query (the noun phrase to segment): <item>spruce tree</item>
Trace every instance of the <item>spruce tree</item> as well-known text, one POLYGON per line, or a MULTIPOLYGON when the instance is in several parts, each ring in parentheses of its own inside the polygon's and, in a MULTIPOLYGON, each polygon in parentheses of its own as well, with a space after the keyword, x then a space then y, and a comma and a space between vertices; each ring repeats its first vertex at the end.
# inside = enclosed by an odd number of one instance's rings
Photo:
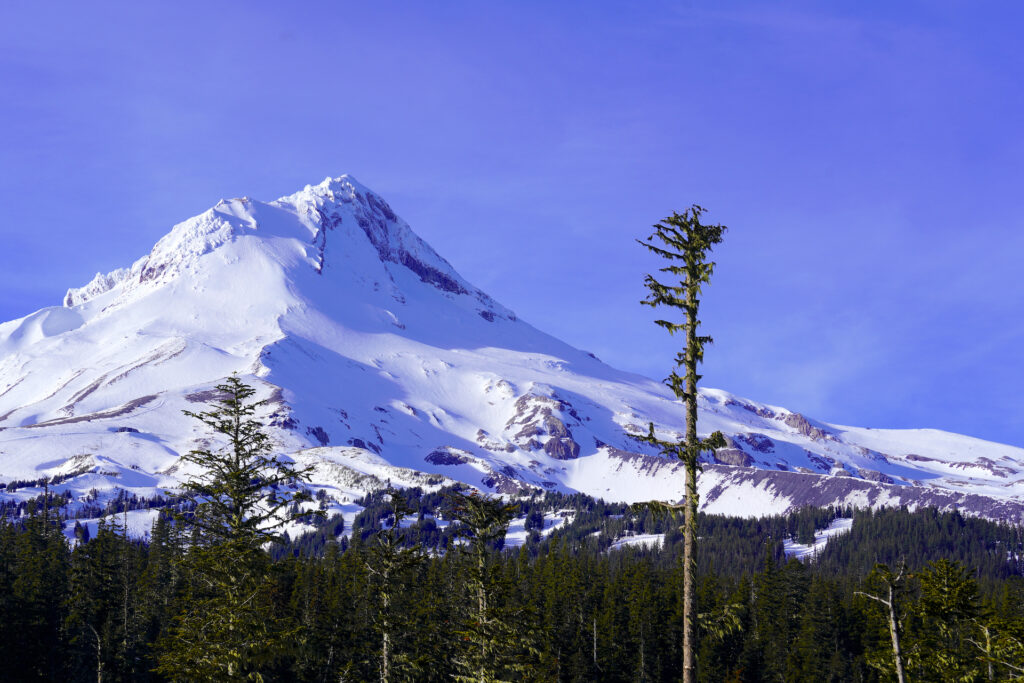
POLYGON ((4 626, 10 639, 3 644, 10 655, 4 662, 3 677, 8 680, 61 680, 66 677, 65 664, 66 641, 63 626, 67 597, 67 579, 70 563, 69 547, 61 529, 61 520, 47 485, 41 497, 28 501, 26 508, 27 517, 18 520, 12 539, 13 543, 7 558, 0 557, 8 566, 0 575, 8 574, 10 579, 5 589, 10 591, 0 603, 10 609, 9 620, 4 626))
POLYGON ((218 450, 196 449, 181 457, 183 461, 195 465, 200 472, 182 485, 183 493, 195 506, 177 519, 192 530, 191 544, 182 562, 186 579, 183 607, 161 640, 159 671, 173 680, 262 680, 262 672, 286 652, 292 628, 287 618, 274 610, 269 556, 263 546, 284 540, 278 530, 299 513, 288 511, 311 498, 296 486, 308 473, 272 454, 272 443, 258 414, 265 402, 252 400, 256 390, 233 376, 216 387, 219 395, 208 412, 185 412, 207 426, 224 445, 218 450))
POLYGON ((489 563, 492 546, 502 546, 508 526, 518 506, 475 492, 470 494, 454 493, 451 498, 454 517, 461 523, 460 530, 467 540, 465 554, 468 561, 465 574, 465 584, 469 591, 469 603, 463 628, 457 634, 466 646, 456 662, 459 672, 454 679, 468 683, 491 683, 518 678, 530 667, 527 659, 537 654, 528 646, 528 636, 516 610, 502 608, 499 604, 499 593, 509 588, 499 580, 495 580, 493 569, 489 563))
POLYGON ((403 593, 402 589, 410 574, 424 559, 420 545, 405 546, 400 522, 414 511, 403 494, 393 488, 389 488, 391 522, 389 527, 376 532, 374 542, 366 549, 364 560, 376 600, 375 626, 379 637, 379 680, 384 683, 396 680, 409 680, 416 677, 411 675, 408 655, 399 648, 399 637, 408 618, 398 607, 397 600, 403 593))
POLYGON ((970 650, 968 640, 974 630, 974 622, 980 614, 977 584, 966 567, 956 562, 940 559, 918 574, 921 592, 919 606, 921 621, 921 668, 936 677, 947 677, 951 680, 973 680, 981 675, 976 654, 970 650))
POLYGON ((699 220, 705 209, 695 204, 681 214, 676 212, 654 226, 654 231, 645 241, 637 240, 640 244, 670 264, 658 270, 676 280, 676 284, 663 282, 653 275, 647 275, 644 281, 650 295, 640 303, 656 308, 666 306, 685 313, 683 323, 661 319, 654 321, 673 335, 679 332, 685 332, 684 350, 676 354, 675 368, 664 382, 685 405, 686 437, 681 441, 668 441, 657 438, 653 422, 649 424, 648 433, 638 438, 660 448, 664 454, 683 461, 686 473, 684 505, 650 504, 657 510, 672 515, 681 506, 684 514, 684 573, 683 682, 690 683, 696 682, 695 641, 695 588, 698 509, 697 475, 701 453, 726 446, 720 431, 701 441, 697 436, 698 364, 703 361, 705 345, 712 343, 712 337, 698 335, 701 286, 710 281, 715 265, 707 256, 714 246, 722 241, 726 226, 702 224, 699 220))
POLYGON ((95 538, 76 547, 72 555, 69 576, 69 597, 65 627, 68 634, 72 663, 72 677, 87 671, 94 675, 84 676, 98 680, 142 680, 150 667, 143 662, 143 637, 139 610, 140 604, 137 585, 143 548, 128 537, 126 527, 115 519, 100 519, 95 538))
POLYGON ((870 659, 868 663, 872 666, 887 673, 892 670, 898 683, 905 683, 906 679, 904 654, 901 640, 903 629, 902 606, 901 601, 906 588, 907 572, 904 564, 895 573, 885 564, 877 564, 868 579, 869 585, 878 587, 880 595, 855 590, 855 595, 862 596, 882 605, 885 610, 891 645, 891 661, 887 661, 886 658, 870 659))

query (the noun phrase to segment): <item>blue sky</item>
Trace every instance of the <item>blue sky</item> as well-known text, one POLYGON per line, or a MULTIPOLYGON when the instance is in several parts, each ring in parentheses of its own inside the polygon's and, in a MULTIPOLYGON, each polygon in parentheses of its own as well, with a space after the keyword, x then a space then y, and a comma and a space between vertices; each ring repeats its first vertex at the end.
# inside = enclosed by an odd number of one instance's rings
POLYGON ((451 2, 422 3, 4 3, 0 20, 0 320, 59 303, 65 290, 142 256, 171 225, 233 195, 272 199, 330 175, 350 173, 382 194, 462 274, 532 323, 620 367, 658 378, 667 374, 677 344, 652 324, 652 310, 640 306, 643 274, 658 266, 635 242, 659 219, 696 201, 729 228, 701 316, 716 342, 706 356, 704 383, 836 423, 880 427, 934 427, 1024 446, 1024 268, 1024 53, 1018 47, 1024 11, 1018 2, 649 3, 451 2))

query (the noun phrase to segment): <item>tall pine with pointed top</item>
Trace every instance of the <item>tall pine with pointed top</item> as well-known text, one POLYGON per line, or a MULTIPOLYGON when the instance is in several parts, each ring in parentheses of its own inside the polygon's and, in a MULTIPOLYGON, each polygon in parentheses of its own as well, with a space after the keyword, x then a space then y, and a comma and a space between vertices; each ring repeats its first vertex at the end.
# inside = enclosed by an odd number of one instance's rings
POLYGON ((685 333, 684 349, 675 355, 675 368, 664 382, 685 405, 686 437, 681 441, 667 441, 657 438, 652 421, 647 434, 638 438, 660 448, 664 454, 677 457, 684 463, 686 472, 685 499, 683 506, 651 503, 656 510, 672 513, 682 506, 684 514, 684 580, 683 683, 692 683, 696 680, 695 649, 695 595, 697 511, 698 507, 697 478, 700 453, 726 446, 721 432, 715 432, 706 440, 699 439, 697 433, 698 364, 703 361, 705 345, 712 343, 712 337, 697 334, 701 322, 698 317, 702 285, 709 282, 716 264, 707 257, 714 246, 722 241, 726 226, 702 224, 699 218, 706 210, 696 204, 680 214, 676 212, 653 226, 655 231, 645 241, 637 240, 640 244, 669 263, 658 271, 676 282, 665 282, 653 275, 647 275, 644 281, 650 295, 640 303, 656 308, 666 306, 684 313, 683 323, 660 319, 654 322, 672 334, 685 333))
POLYGON ((468 494, 455 492, 450 495, 452 516, 461 523, 460 529, 467 542, 461 548, 466 562, 463 568, 465 585, 468 591, 464 626, 456 633, 463 647, 455 662, 457 670, 454 680, 466 683, 497 683, 513 680, 530 680, 529 676, 537 654, 530 641, 532 636, 524 623, 522 610, 506 605, 510 587, 503 580, 493 563, 492 545, 502 544, 510 522, 519 506, 475 492, 468 494), (503 592, 506 599, 501 606, 503 592))
POLYGON ((263 547, 282 540, 281 527, 303 513, 297 504, 311 500, 309 494, 298 485, 310 472, 272 455, 273 443, 258 415, 266 402, 253 400, 255 389, 232 375, 216 387, 218 395, 207 412, 185 412, 205 425, 222 447, 197 449, 181 457, 200 471, 182 484, 183 495, 194 503, 194 509, 178 515, 178 521, 192 532, 190 545, 180 563, 184 579, 182 607, 160 639, 158 672, 173 680, 263 680, 262 672, 271 668, 290 648, 296 628, 275 606, 270 556, 263 547))
POLYGON ((369 585, 373 587, 374 625, 380 639, 379 658, 379 679, 381 683, 389 683, 393 680, 404 680, 416 677, 413 665, 402 641, 402 633, 407 630, 410 615, 402 611, 400 599, 407 592, 410 575, 426 560, 420 544, 406 545, 407 534, 403 534, 400 522, 415 511, 403 493, 389 486, 388 491, 391 521, 388 528, 379 530, 367 548, 363 560, 368 573, 369 585))

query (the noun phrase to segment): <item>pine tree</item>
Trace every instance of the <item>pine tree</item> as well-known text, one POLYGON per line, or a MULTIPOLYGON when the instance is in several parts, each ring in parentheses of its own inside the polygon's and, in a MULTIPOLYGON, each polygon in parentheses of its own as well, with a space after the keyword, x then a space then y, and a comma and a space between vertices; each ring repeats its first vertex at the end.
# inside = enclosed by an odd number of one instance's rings
POLYGON ((495 580, 489 561, 492 546, 503 544, 505 534, 518 506, 474 492, 470 494, 455 493, 451 495, 453 515, 461 524, 460 529, 467 539, 465 584, 469 591, 470 602, 465 625, 458 634, 466 646, 456 664, 459 670, 456 680, 468 683, 489 683, 506 680, 523 672, 529 667, 525 655, 534 655, 528 645, 528 635, 519 621, 515 610, 505 609, 499 606, 499 591, 508 587, 495 580))
POLYGON ((920 656, 920 666, 932 676, 947 678, 951 680, 971 680, 980 675, 976 653, 969 650, 967 638, 973 634, 974 621, 980 614, 977 584, 963 565, 943 559, 932 563, 918 575, 921 593, 920 602, 920 614, 922 621, 920 656))
POLYGON ((903 609, 901 602, 906 588, 906 566, 901 566, 895 574, 887 565, 878 564, 869 576, 868 583, 881 589, 878 595, 857 590, 855 594, 865 597, 883 606, 885 610, 891 645, 891 663, 883 659, 868 662, 873 666, 888 673, 890 663, 898 683, 906 682, 905 665, 902 639, 903 625, 902 613, 903 609))
POLYGON ((400 610, 396 609, 396 600, 401 594, 401 589, 409 574, 424 560, 420 545, 404 546, 401 530, 401 521, 413 512, 404 495, 393 488, 389 488, 391 523, 387 529, 381 529, 375 536, 374 542, 366 549, 364 560, 371 579, 370 585, 374 590, 377 605, 375 624, 380 639, 379 658, 380 683, 387 683, 393 680, 408 680, 412 677, 406 674, 409 667, 408 656, 398 649, 396 640, 402 629, 402 623, 406 620, 400 610))
POLYGON ((196 449, 181 457, 187 463, 195 465, 201 472, 184 483, 181 489, 196 507, 177 519, 192 529, 191 545, 182 560, 186 580, 183 608, 161 640, 158 671, 175 680, 262 680, 262 672, 286 653, 293 630, 288 618, 274 609, 274 585, 269 581, 270 559, 263 546, 284 540, 278 530, 298 513, 294 506, 311 498, 296 486, 309 473, 271 455, 272 442, 257 414, 265 402, 251 400, 256 390, 233 376, 216 387, 220 394, 209 411, 186 414, 196 418, 227 444, 220 450, 196 449))
POLYGON ((664 382, 685 405, 686 433, 683 441, 665 441, 657 437, 653 422, 649 424, 648 434, 638 438, 660 448, 664 454, 680 459, 684 463, 686 472, 686 490, 684 506, 653 504, 656 510, 673 515, 680 506, 684 514, 684 573, 683 681, 689 683, 696 682, 695 641, 695 588, 698 509, 697 475, 701 453, 726 446, 720 431, 701 441, 697 436, 698 364, 703 361, 705 345, 713 342, 711 337, 698 335, 701 286, 709 282, 715 266, 707 257, 714 245, 721 242, 726 226, 701 224, 700 217, 705 210, 696 204, 681 214, 676 213, 653 226, 655 231, 646 240, 638 243, 670 263, 658 271, 679 279, 677 284, 667 284, 648 274, 644 284, 651 293, 640 303, 653 307, 666 306, 680 310, 685 314, 685 321, 680 323, 660 319, 655 322, 670 333, 685 332, 686 338, 684 349, 676 355, 675 367, 683 369, 684 376, 673 370, 664 382))
POLYGON ((47 488, 39 499, 29 502, 23 528, 15 535, 13 577, 10 587, 13 611, 10 629, 11 640, 7 644, 14 656, 6 660, 3 675, 10 680, 62 680, 65 676, 65 640, 63 631, 70 555, 67 542, 61 531, 59 518, 53 508, 53 500, 47 488))
POLYGON ((92 672, 96 680, 140 680, 149 667, 142 663, 141 643, 144 636, 139 619, 138 580, 143 549, 129 539, 125 525, 114 520, 102 519, 95 538, 76 547, 72 555, 70 569, 68 615, 65 626, 70 638, 71 652, 75 670, 92 672))

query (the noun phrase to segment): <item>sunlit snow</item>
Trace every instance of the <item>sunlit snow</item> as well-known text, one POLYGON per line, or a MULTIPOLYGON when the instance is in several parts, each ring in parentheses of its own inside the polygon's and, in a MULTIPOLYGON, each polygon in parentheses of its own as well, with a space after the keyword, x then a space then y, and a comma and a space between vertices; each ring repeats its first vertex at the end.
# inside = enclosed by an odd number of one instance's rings
POLYGON ((812 560, 826 545, 831 539, 841 534, 848 533, 852 528, 853 518, 836 518, 826 528, 815 532, 813 544, 809 545, 800 544, 790 539, 784 540, 784 552, 787 557, 794 557, 801 560, 812 560))
MULTIPOLYGON (((342 175, 267 204, 248 198, 226 200, 177 225, 140 260, 69 291, 63 303, 0 325, 0 481, 11 485, 0 496, 22 499, 37 495, 44 476, 57 493, 72 492, 72 509, 93 489, 99 504, 123 490, 142 498, 158 497, 195 472, 179 460, 189 449, 218 445, 200 424, 182 413, 206 408, 214 385, 233 373, 256 387, 279 452, 313 469, 313 490, 323 490, 331 509, 353 517, 353 500, 389 485, 433 490, 458 481, 495 494, 559 490, 619 501, 680 500, 684 485, 683 467, 630 437, 653 421, 661 438, 681 438, 683 409, 662 383, 611 368, 590 355, 536 329, 465 280, 375 194, 350 177, 342 175)), ((933 430, 874 430, 831 425, 711 388, 700 391, 699 433, 722 430, 731 442, 706 463, 699 483, 704 511, 747 516, 782 513, 819 494, 841 504, 973 504, 981 515, 988 500, 1017 506, 997 510, 1004 516, 1018 515, 1024 492, 1024 450, 933 430)))

